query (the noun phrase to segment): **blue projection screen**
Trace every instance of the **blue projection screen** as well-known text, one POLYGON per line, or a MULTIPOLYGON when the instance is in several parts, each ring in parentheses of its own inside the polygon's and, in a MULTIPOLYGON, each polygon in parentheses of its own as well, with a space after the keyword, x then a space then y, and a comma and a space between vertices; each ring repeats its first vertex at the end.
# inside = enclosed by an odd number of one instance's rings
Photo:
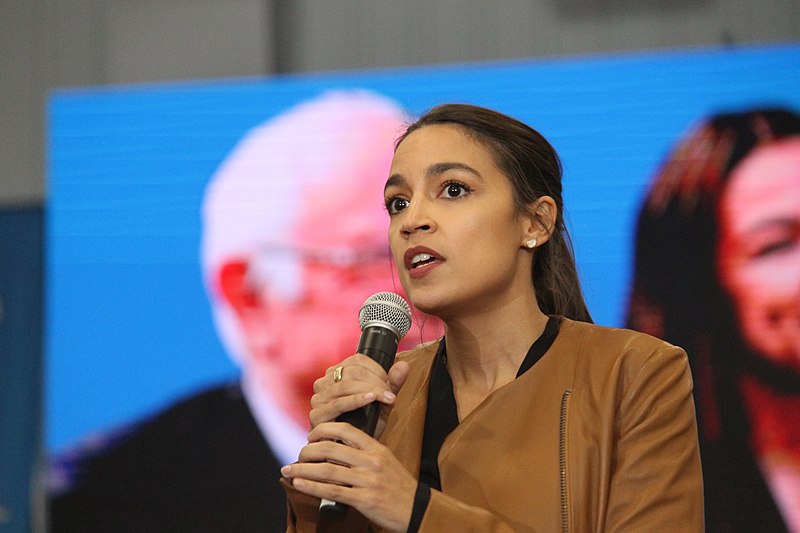
POLYGON ((551 141, 562 158, 568 222, 589 307, 597 324, 623 326, 632 273, 634 223, 649 181, 676 140, 709 114, 761 106, 782 106, 800 111, 800 46, 790 45, 724 50, 696 50, 350 72, 284 76, 259 79, 58 91, 49 104, 49 192, 47 244, 47 445, 56 453, 86 437, 144 417, 199 389, 237 376, 238 368, 222 347, 214 326, 200 267, 201 203, 206 183, 246 132, 298 104, 332 90, 365 90, 388 98, 414 116, 441 102, 467 102, 496 109, 530 124, 551 141))

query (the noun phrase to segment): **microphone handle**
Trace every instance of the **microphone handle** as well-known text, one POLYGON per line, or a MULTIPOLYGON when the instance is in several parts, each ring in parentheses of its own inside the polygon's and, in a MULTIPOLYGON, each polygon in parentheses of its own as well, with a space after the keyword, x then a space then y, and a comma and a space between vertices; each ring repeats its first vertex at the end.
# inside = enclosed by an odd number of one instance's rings
MULTIPOLYGON (((387 373, 394 361, 399 341, 394 333, 385 327, 372 326, 364 329, 360 338, 357 352, 368 356, 380 364, 387 373)), ((361 408, 341 414, 336 421, 347 422, 373 437, 381 408, 381 402, 375 401, 361 408)))
MULTIPOLYGON (((381 326, 367 326, 362 331, 357 351, 368 356, 380 364, 386 372, 391 368, 395 358, 399 341, 397 335, 389 329, 381 326)), ((341 414, 336 420, 340 422, 347 422, 373 437, 378 422, 381 406, 381 402, 375 401, 366 406, 341 414)), ((348 509, 347 505, 336 502, 323 498, 320 503, 320 513, 330 519, 338 520, 344 517, 348 509)))

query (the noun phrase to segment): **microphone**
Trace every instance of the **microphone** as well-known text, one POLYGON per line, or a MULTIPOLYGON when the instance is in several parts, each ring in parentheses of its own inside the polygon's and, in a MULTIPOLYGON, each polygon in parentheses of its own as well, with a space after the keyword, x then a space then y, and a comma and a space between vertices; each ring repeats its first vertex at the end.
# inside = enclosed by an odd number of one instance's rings
MULTIPOLYGON (((400 295, 390 292, 379 292, 368 298, 359 310, 359 322, 362 331, 358 346, 357 352, 368 356, 378 362, 387 373, 394 362, 399 342, 411 327, 411 314, 409 305, 400 295)), ((373 437, 381 411, 381 404, 377 400, 366 406, 341 414, 336 420, 342 422, 347 422, 373 437)), ((343 518, 349 506, 322 498, 320 505, 320 512, 330 518, 337 519, 343 518)))

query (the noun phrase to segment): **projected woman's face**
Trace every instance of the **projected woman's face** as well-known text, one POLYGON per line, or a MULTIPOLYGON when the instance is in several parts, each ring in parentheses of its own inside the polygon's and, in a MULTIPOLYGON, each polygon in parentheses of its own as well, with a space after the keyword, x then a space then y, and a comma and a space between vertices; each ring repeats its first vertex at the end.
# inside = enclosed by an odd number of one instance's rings
POLYGON ((778 364, 793 369, 800 375, 800 136, 758 147, 734 169, 720 203, 720 241, 717 253, 721 282, 733 300, 744 338, 756 352, 778 364))

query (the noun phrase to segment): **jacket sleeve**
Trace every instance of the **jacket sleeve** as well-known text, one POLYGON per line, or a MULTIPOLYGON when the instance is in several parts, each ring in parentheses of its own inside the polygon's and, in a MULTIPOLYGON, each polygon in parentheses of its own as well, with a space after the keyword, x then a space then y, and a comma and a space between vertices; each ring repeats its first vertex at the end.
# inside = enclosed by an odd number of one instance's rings
MULTIPOLYGON (((466 504, 437 490, 431 490, 431 499, 417 533, 439 533, 443 531, 457 531, 461 533, 514 533, 519 530, 505 522, 499 517, 484 509, 466 504)), ((287 533, 364 533, 373 531, 368 521, 359 513, 350 508, 345 518, 334 522, 325 522, 320 516, 318 511, 320 500, 302 493, 292 488, 283 478, 281 482, 287 494, 287 533)))
MULTIPOLYGON (((517 529, 502 521, 499 517, 484 509, 466 504, 437 490, 431 490, 431 497, 418 533, 439 533, 443 531, 457 531, 461 533, 515 533, 517 529)), ((366 533, 374 530, 365 517, 353 509, 349 509, 344 519, 335 521, 325 521, 319 514, 319 499, 302 493, 293 488, 284 478, 279 481, 287 494, 287 533, 366 533)))
POLYGON ((294 489, 283 477, 280 482, 286 494, 287 506, 287 533, 316 532, 316 527, 317 513, 313 503, 320 501, 294 489))
POLYGON ((431 496, 429 504, 419 528, 418 533, 438 533, 444 531, 456 531, 466 533, 515 533, 518 529, 504 521, 498 516, 483 508, 468 505, 437 490, 431 490, 431 496))
POLYGON ((704 530, 703 486, 690 372, 686 355, 682 349, 672 346, 666 346, 657 350, 648 357, 622 392, 618 411, 615 465, 610 483, 605 525, 608 531, 665 531, 698 532, 704 530))

